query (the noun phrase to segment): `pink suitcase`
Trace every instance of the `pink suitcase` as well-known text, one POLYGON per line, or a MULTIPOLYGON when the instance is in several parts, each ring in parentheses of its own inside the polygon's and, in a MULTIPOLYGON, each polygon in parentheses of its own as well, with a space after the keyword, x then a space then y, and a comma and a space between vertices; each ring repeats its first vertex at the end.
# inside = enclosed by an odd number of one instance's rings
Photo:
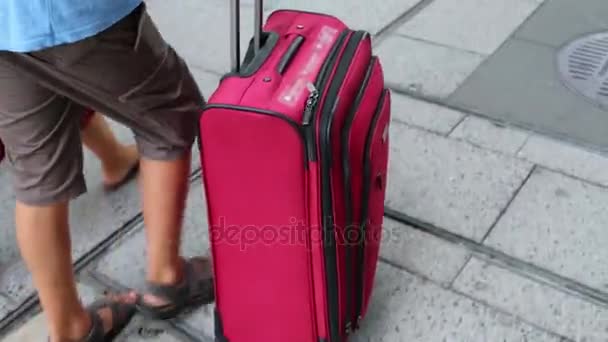
POLYGON ((390 92, 385 88, 382 66, 372 52, 370 36, 367 32, 350 29, 341 20, 328 15, 292 10, 279 10, 271 13, 262 30, 262 1, 255 0, 255 33, 242 65, 239 48, 239 0, 232 0, 232 71, 224 76, 205 106, 200 119, 200 147, 204 188, 206 196, 216 291, 216 341, 221 342, 345 342, 366 313, 374 281, 382 228, 389 148, 390 92))

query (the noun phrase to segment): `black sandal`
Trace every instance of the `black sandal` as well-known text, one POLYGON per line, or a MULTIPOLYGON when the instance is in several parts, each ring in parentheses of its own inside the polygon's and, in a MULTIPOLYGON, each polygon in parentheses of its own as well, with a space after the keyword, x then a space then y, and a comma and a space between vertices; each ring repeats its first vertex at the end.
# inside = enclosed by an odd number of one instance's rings
POLYGON ((195 257, 184 261, 184 278, 180 284, 170 286, 154 284, 148 284, 146 294, 153 295, 169 303, 162 305, 152 305, 145 302, 143 298, 144 294, 138 294, 135 306, 144 318, 155 320, 168 320, 176 317, 182 313, 187 309, 193 308, 213 302, 215 298, 211 263, 209 259, 201 257, 195 257))
POLYGON ((108 299, 100 299, 86 308, 91 318, 91 327, 87 335, 79 339, 68 341, 71 342, 110 342, 123 331, 124 328, 129 324, 135 313, 134 305, 130 304, 122 303, 116 300, 108 299), (112 325, 109 331, 104 331, 104 323, 99 312, 103 309, 108 309, 111 311, 112 319, 112 325))

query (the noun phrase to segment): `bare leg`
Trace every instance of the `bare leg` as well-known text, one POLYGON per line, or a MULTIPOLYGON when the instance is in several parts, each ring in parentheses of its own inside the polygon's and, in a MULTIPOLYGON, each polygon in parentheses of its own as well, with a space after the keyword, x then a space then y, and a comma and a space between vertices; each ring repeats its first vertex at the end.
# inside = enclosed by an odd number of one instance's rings
MULTIPOLYGON (((190 168, 190 152, 182 158, 174 161, 157 161, 142 159, 141 168, 141 179, 143 210, 147 238, 148 268, 147 280, 152 283, 166 285, 173 285, 179 282, 182 276, 180 253, 181 232, 183 215, 185 208, 190 168)), ((145 297, 149 300, 153 303, 154 297, 145 297)))
POLYGON ((107 122, 102 115, 96 113, 91 119, 89 123, 81 132, 82 141, 85 146, 95 154, 102 164, 103 178, 104 184, 113 184, 118 183, 126 177, 131 170, 138 162, 138 153, 135 145, 126 146, 118 141, 107 122))
MULTIPOLYGON (((90 328, 91 322, 89 317, 78 297, 72 266, 71 245, 68 223, 68 204, 64 202, 46 206, 36 207, 17 202, 16 209, 16 215, 17 237, 21 253, 33 277, 34 283, 38 293, 44 313, 47 318, 52 341, 62 341, 62 339, 75 339, 86 335, 90 328)), ((111 313, 107 308, 100 312, 107 331, 111 325, 111 313)), ((131 293, 129 297, 123 296, 123 301, 133 303, 135 298, 131 293)))

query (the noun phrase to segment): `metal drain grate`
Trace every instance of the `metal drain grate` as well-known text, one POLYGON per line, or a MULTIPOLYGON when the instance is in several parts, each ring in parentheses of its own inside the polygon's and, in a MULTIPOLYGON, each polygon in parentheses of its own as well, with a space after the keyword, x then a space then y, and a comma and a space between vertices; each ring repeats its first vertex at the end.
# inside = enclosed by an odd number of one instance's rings
POLYGON ((608 32, 603 32, 585 36, 575 40, 563 47, 558 54, 558 66, 561 78, 567 87, 573 91, 580 94, 600 107, 604 109, 608 110, 608 32))

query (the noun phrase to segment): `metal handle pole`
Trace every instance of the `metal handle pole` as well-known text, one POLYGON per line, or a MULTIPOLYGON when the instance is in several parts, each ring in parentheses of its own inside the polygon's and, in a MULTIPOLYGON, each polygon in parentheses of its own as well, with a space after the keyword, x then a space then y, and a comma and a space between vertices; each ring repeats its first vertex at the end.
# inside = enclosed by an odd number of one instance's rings
MULTIPOLYGON (((240 60, 241 62, 240 52, 240 0, 230 0, 230 39, 231 61, 231 68, 233 72, 240 72, 240 60)), ((261 47, 262 26, 263 18, 263 0, 255 0, 254 9, 254 50, 256 54, 259 51, 261 47)))
POLYGON ((263 16, 263 0, 255 0, 254 9, 254 51, 257 53, 261 47, 261 36, 263 16))
POLYGON ((230 39, 231 61, 231 67, 233 72, 240 72, 240 0, 230 0, 230 21, 231 25, 230 32, 230 39))

